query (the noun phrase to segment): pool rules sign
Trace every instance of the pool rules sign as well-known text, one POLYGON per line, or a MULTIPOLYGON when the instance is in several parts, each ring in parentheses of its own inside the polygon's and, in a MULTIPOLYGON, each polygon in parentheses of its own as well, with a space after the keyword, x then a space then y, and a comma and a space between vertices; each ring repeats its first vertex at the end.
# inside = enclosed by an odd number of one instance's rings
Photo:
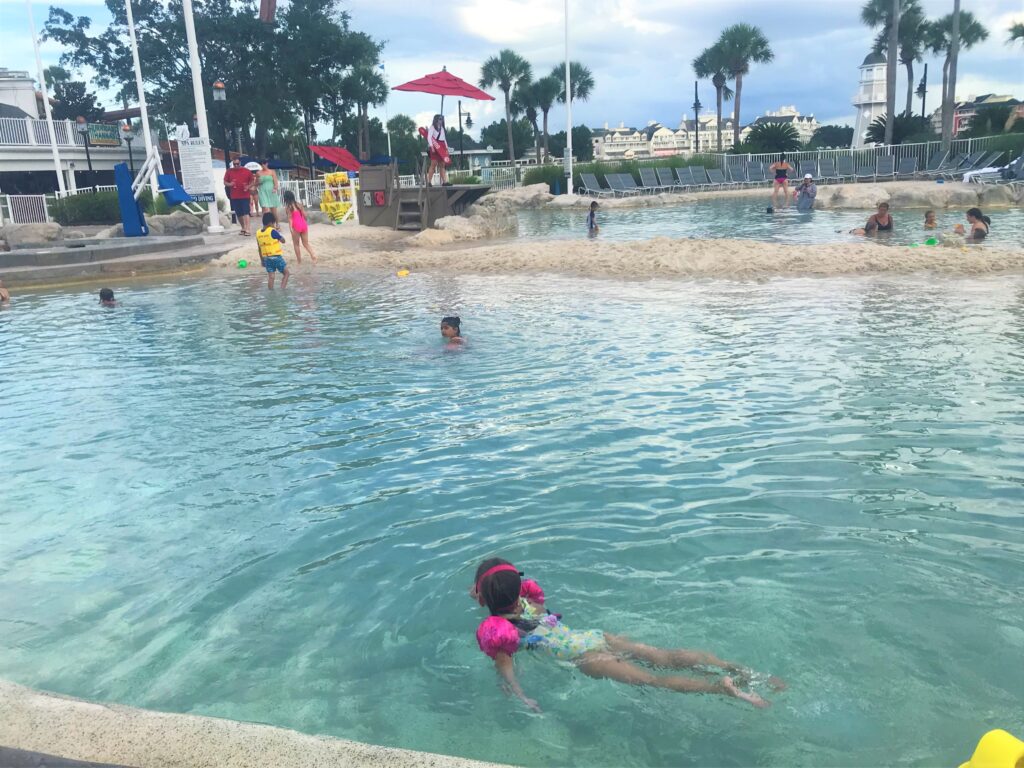
POLYGON ((209 140, 205 138, 187 138, 177 140, 182 180, 182 185, 187 193, 197 202, 215 202, 215 195, 213 191, 212 162, 209 140))

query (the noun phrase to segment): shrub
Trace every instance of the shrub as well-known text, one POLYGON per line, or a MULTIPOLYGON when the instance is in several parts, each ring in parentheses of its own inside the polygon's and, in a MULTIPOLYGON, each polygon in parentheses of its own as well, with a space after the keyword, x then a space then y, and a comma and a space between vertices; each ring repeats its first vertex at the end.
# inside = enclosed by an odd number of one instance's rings
MULTIPOLYGON (((121 222, 117 191, 103 191, 93 193, 83 193, 50 202, 50 213, 54 220, 63 226, 116 224, 121 222)), ((151 192, 147 188, 139 199, 146 214, 164 214, 170 211, 162 195, 158 198, 154 207, 151 192)))

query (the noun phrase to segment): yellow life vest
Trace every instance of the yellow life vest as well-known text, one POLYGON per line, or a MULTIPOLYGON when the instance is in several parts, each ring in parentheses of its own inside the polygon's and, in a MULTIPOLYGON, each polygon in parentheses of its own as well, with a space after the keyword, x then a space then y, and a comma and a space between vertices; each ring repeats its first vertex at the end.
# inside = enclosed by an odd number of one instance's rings
POLYGON ((275 227, 269 226, 258 230, 256 237, 259 249, 260 256, 267 258, 282 255, 282 249, 281 242, 273 237, 272 233, 275 227))

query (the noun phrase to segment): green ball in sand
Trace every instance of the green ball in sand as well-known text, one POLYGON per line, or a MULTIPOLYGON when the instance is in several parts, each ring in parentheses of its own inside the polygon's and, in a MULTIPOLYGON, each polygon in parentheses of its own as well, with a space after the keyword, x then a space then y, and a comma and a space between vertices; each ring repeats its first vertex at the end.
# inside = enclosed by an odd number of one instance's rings
POLYGON ((932 246, 934 246, 938 244, 938 240, 936 238, 932 237, 933 238, 929 238, 925 241, 925 245, 932 246))
POLYGON ((243 259, 242 259, 238 261, 238 268, 242 269, 247 268, 248 264, 247 260, 243 259))
POLYGON ((919 247, 919 243, 915 242, 911 242, 908 247, 919 247))

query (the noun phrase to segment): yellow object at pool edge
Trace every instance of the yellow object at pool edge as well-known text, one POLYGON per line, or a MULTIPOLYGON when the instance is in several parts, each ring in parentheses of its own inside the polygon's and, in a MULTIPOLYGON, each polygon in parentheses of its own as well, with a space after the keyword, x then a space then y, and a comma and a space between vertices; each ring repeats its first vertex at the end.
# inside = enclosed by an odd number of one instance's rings
POLYGON ((1005 731, 1000 729, 995 729, 985 734, 979 742, 970 760, 962 764, 959 768, 1024 768, 1024 742, 1005 731))

